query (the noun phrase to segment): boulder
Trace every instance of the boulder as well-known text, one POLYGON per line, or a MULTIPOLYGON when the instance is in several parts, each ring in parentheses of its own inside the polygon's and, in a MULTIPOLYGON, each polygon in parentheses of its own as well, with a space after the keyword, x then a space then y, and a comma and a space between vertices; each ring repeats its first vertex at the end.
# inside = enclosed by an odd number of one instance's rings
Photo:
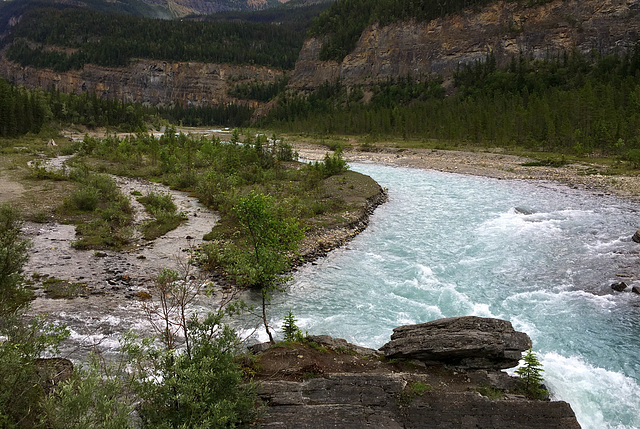
POLYGON ((640 286, 633 286, 631 290, 632 292, 636 294, 640 294, 640 286))
POLYGON ((611 284, 611 288, 615 291, 620 292, 624 291, 627 287, 627 284, 624 282, 619 282, 611 284))
POLYGON ((531 348, 532 343, 528 335, 514 330, 510 322, 497 319, 468 316, 442 319, 422 324, 402 326, 394 329, 390 342, 379 348, 388 359, 401 358, 418 360, 430 365, 446 365, 472 369, 503 369, 517 366, 521 358, 522 352, 531 348))
POLYGON ((637 243, 640 243, 640 229, 636 231, 632 237, 632 240, 637 243))

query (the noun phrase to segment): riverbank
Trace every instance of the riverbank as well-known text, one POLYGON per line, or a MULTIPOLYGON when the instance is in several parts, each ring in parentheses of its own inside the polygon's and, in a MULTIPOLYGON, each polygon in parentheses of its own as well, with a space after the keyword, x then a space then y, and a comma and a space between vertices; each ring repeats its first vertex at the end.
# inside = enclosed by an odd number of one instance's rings
MULTIPOLYGON (((614 195, 640 202, 640 176, 622 175, 606 175, 606 166, 595 163, 573 162, 557 167, 538 165, 523 165, 535 162, 534 159, 502 153, 482 152, 472 152, 431 149, 413 149, 377 147, 375 152, 367 152, 351 148, 344 150, 344 158, 350 162, 371 162, 387 165, 436 170, 445 172, 513 180, 555 181, 579 189, 584 189, 595 194, 614 195)), ((320 161, 328 150, 326 146, 304 143, 294 145, 301 158, 320 161)))

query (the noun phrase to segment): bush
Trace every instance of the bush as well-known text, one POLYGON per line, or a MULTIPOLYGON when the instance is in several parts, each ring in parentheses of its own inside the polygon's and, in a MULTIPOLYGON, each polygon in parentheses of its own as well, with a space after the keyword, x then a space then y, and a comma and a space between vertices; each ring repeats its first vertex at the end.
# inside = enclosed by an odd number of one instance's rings
POLYGON ((151 192, 149 194, 143 197, 138 198, 138 201, 145 206, 145 208, 149 213, 154 215, 159 212, 163 212, 174 213, 177 209, 172 197, 170 194, 162 194, 151 192))
POLYGON ((190 353, 169 349, 157 350, 149 349, 139 356, 142 361, 150 363, 139 375, 138 393, 142 399, 139 411, 144 427, 152 428, 231 428, 252 422, 256 413, 255 407, 256 395, 254 386, 244 381, 244 373, 234 357, 239 343, 236 334, 228 327, 220 324, 221 318, 220 314, 211 314, 202 322, 193 317, 189 322, 190 353))
POLYGON ((99 191, 96 189, 85 185, 79 189, 74 192, 71 196, 71 205, 75 208, 81 211, 85 211, 90 212, 94 211, 98 207, 99 197, 99 191))
POLYGON ((640 149, 632 149, 627 152, 626 156, 626 160, 632 163, 634 168, 640 168, 640 149))
POLYGON ((21 237, 21 228, 22 224, 18 211, 8 204, 2 204, 0 207, 0 317, 10 314, 26 305, 31 297, 31 293, 22 285, 22 268, 28 259, 28 251, 31 246, 29 242, 21 237))
POLYGON ((56 352, 58 344, 69 334, 66 328, 54 327, 46 323, 40 318, 34 318, 28 323, 16 315, 3 315, 0 319, 0 336, 4 338, 0 345, 0 427, 5 428, 30 427, 37 421, 41 411, 41 402, 51 381, 51 374, 46 371, 40 371, 35 360, 45 353, 56 352))
POLYGON ((30 322, 26 322, 22 316, 29 302, 30 294, 23 286, 22 269, 28 258, 29 243, 20 236, 21 223, 18 212, 9 205, 0 205, 0 428, 27 427, 36 421, 40 411, 39 403, 45 392, 46 374, 38 373, 35 360, 46 352, 55 351, 58 345, 69 333, 63 328, 55 328, 47 324, 41 318, 35 318, 30 322))
POLYGON ((43 403, 43 411, 40 419, 43 426, 52 429, 82 429, 86 428, 107 429, 118 429, 132 427, 132 414, 134 410, 134 398, 131 384, 132 379, 124 374, 120 369, 108 364, 103 366, 98 355, 92 355, 88 369, 84 369, 76 367, 71 378, 60 384, 52 395, 47 396, 43 403))

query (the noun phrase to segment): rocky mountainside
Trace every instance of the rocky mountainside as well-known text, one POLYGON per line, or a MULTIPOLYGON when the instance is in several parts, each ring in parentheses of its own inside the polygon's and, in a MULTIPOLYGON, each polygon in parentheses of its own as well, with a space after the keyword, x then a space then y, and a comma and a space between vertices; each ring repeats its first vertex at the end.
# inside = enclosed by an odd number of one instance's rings
POLYGON ((324 40, 317 38, 307 40, 299 56, 290 84, 294 89, 311 90, 326 82, 335 82, 338 78, 345 85, 365 84, 409 75, 418 78, 433 74, 449 75, 460 66, 482 60, 491 52, 499 65, 508 63, 511 58, 521 55, 543 58, 574 49, 587 53, 594 50, 604 53, 625 49, 635 45, 640 37, 640 0, 553 0, 531 8, 525 2, 499 1, 478 10, 468 9, 458 15, 451 15, 428 22, 400 22, 383 27, 374 23, 363 32, 354 50, 341 61, 319 61, 319 54, 324 40))
POLYGON ((571 429, 580 427, 569 404, 565 402, 529 399, 518 392, 519 380, 497 369, 515 366, 522 351, 532 346, 527 334, 514 331, 510 323, 502 320, 473 317, 459 317, 439 320, 419 325, 396 328, 391 341, 378 351, 357 346, 326 336, 311 336, 307 347, 296 343, 271 347, 263 344, 253 364, 259 383, 259 395, 266 406, 262 427, 299 428, 452 428, 564 428, 571 429))
POLYGON ((141 103, 154 106, 176 104, 183 106, 199 106, 231 103, 239 101, 228 95, 228 91, 233 85, 252 81, 272 82, 283 75, 283 71, 265 67, 189 62, 174 63, 149 60, 138 60, 128 67, 124 68, 104 67, 88 64, 81 69, 62 73, 55 72, 50 69, 38 69, 31 67, 22 67, 7 60, 3 55, 0 59, 0 75, 9 81, 30 88, 55 88, 63 92, 71 93, 94 92, 100 97, 141 103))
POLYGON ((168 10, 173 16, 180 17, 197 14, 210 14, 222 11, 235 10, 253 10, 269 8, 286 2, 286 0, 141 0, 145 3, 168 10))
MULTIPOLYGON (((484 60, 489 53, 493 54, 498 65, 507 64, 512 58, 522 55, 543 58, 575 49, 584 52, 595 50, 606 53, 634 46, 640 37, 640 0, 554 0, 529 8, 526 3, 502 0, 483 8, 465 10, 460 15, 451 15, 428 22, 402 22, 384 26, 374 24, 366 28, 353 51, 340 62, 318 60, 323 41, 317 37, 307 40, 299 55, 288 86, 297 90, 313 90, 325 82, 341 81, 346 86, 368 84, 409 75, 418 79, 433 74, 448 76, 462 65, 484 60)), ((50 70, 19 66, 8 61, 3 57, 0 61, 0 76, 18 85, 46 88, 54 87, 66 92, 96 91, 98 95, 151 104, 209 105, 237 101, 227 95, 230 85, 240 82, 272 82, 284 72, 261 67, 192 63, 170 63, 158 61, 140 60, 125 68, 112 68, 87 65, 81 70, 57 73, 50 70)))

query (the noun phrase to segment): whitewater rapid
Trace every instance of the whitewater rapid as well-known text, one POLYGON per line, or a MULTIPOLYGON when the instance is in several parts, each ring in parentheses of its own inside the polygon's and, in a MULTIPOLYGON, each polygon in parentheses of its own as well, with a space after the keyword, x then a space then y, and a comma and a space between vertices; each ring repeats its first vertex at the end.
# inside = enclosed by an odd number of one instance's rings
POLYGON ((352 164, 352 169, 369 175, 389 190, 390 201, 375 211, 368 229, 347 246, 331 253, 327 258, 302 268, 284 293, 275 296, 269 311, 274 325, 278 325, 290 308, 303 331, 340 337, 361 345, 376 348, 388 341, 393 328, 403 324, 420 323, 444 317, 471 315, 508 319, 517 329, 528 333, 544 366, 546 382, 554 399, 570 401, 583 428, 640 428, 640 368, 637 357, 640 352, 640 294, 612 292, 611 284, 621 280, 637 285, 639 245, 630 239, 640 223, 636 204, 551 183, 500 180, 369 164, 352 164))

